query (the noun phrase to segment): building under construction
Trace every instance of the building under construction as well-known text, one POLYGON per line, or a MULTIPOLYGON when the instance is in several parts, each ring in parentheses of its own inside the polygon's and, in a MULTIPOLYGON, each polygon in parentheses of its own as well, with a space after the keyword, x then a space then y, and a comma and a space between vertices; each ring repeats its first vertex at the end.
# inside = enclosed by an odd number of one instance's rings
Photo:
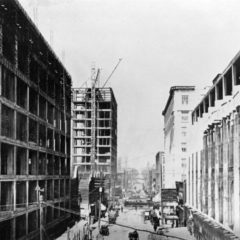
POLYGON ((73 109, 72 132, 72 176, 76 176, 80 179, 79 184, 79 191, 81 195, 82 205, 81 209, 89 208, 89 185, 92 176, 97 177, 103 176, 108 182, 107 186, 105 190, 110 195, 115 194, 106 189, 114 189, 115 178, 117 171, 117 105, 112 88, 78 88, 73 90, 73 109))
POLYGON ((69 219, 69 215, 58 207, 69 208, 70 202, 70 132, 71 100, 71 78, 50 47, 17 0, 0 0, 0 7, 0 113, 0 234, 1 240, 24 239, 40 239, 40 224, 41 226, 43 239, 47 239, 47 235, 57 234, 61 227, 69 219), (39 193, 39 188, 43 197, 43 213, 40 217, 39 193))

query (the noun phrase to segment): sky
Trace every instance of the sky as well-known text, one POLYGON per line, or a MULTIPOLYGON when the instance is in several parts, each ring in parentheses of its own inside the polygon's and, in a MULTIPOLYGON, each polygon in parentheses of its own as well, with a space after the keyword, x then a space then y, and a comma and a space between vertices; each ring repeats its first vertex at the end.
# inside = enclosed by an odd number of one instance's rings
POLYGON ((163 119, 162 112, 166 104, 170 87, 178 85, 194 85, 199 88, 212 85, 213 78, 219 73, 223 72, 231 60, 240 49, 240 0, 234 0, 107 0, 18 0, 33 20, 33 10, 36 5, 39 13, 35 22, 42 34, 65 65, 73 80, 73 87, 79 87, 86 81, 90 79, 92 64, 101 69, 100 83, 104 82, 117 63, 120 57, 122 60, 107 86, 112 87, 118 104, 118 157, 122 159, 122 166, 134 167, 138 169, 154 164, 156 152, 164 150, 163 119))

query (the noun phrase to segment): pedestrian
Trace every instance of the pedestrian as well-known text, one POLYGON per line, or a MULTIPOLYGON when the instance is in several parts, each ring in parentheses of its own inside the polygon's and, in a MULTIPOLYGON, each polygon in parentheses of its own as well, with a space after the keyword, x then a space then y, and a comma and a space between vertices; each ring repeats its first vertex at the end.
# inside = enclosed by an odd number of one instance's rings
POLYGON ((155 217, 154 218, 153 222, 154 222, 153 226, 155 233, 159 225, 159 219, 155 217))
POLYGON ((121 204, 121 212, 123 212, 123 206, 121 204))
POLYGON ((159 225, 159 219, 155 212, 154 212, 152 216, 153 224, 154 231, 156 232, 157 228, 159 225))

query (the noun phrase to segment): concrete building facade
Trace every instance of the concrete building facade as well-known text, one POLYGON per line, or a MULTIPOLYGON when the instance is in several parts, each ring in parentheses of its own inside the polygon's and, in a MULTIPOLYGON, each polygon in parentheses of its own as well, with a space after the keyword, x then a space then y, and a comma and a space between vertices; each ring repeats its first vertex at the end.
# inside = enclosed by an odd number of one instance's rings
POLYGON ((240 127, 240 53, 238 53, 223 72, 222 74, 218 74, 213 81, 213 85, 196 107, 192 113, 191 140, 192 138, 188 161, 187 198, 189 205, 195 209, 195 218, 198 228, 205 229, 205 235, 210 234, 218 239, 229 239, 225 233, 231 236, 233 231, 237 236, 240 236, 240 170, 239 155, 240 127), (204 225, 208 221, 208 226, 203 228, 204 225))
POLYGON ((195 105, 194 104, 196 100, 195 86, 175 86, 171 87, 166 105, 162 113, 164 117, 164 144, 165 162, 163 165, 163 171, 162 188, 175 188, 176 186, 175 181, 182 181, 186 180, 187 176, 187 168, 188 144, 188 136, 189 128, 191 121, 191 113, 195 105))
POLYGON ((64 67, 36 27, 32 22, 17 0, 2 0, 0 8, 0 127, 0 240, 25 239, 39 239, 41 223, 46 235, 55 235, 60 231, 64 231, 63 227, 71 215, 58 208, 69 208, 70 200, 70 144, 71 90, 71 78, 64 67), (44 190, 42 193, 44 205, 42 220, 40 221, 39 198, 36 189, 44 190))

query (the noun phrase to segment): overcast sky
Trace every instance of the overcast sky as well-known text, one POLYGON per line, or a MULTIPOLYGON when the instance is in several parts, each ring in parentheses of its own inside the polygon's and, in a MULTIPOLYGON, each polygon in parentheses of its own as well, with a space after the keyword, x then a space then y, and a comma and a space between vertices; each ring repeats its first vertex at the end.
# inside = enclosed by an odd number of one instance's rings
MULTIPOLYGON (((65 51, 65 65, 72 78, 74 87, 79 87, 84 81, 89 80, 92 61, 98 67, 102 69, 101 78, 102 83, 111 72, 117 63, 119 58, 124 58, 112 77, 109 86, 113 88, 118 104, 118 157, 122 157, 124 163, 128 157, 128 166, 135 167, 145 167, 148 163, 153 164, 155 160, 155 154, 159 151, 164 149, 163 124, 162 112, 167 100, 170 87, 176 85, 195 85, 199 87, 209 86, 217 73, 221 73, 240 49, 240 0, 159 0, 155 1, 146 0, 35 0, 38 7, 38 27, 48 42, 50 42, 50 31, 53 35, 51 44, 60 59, 65 51)), ((30 16, 33 19, 34 0, 19 0, 30 16)))

